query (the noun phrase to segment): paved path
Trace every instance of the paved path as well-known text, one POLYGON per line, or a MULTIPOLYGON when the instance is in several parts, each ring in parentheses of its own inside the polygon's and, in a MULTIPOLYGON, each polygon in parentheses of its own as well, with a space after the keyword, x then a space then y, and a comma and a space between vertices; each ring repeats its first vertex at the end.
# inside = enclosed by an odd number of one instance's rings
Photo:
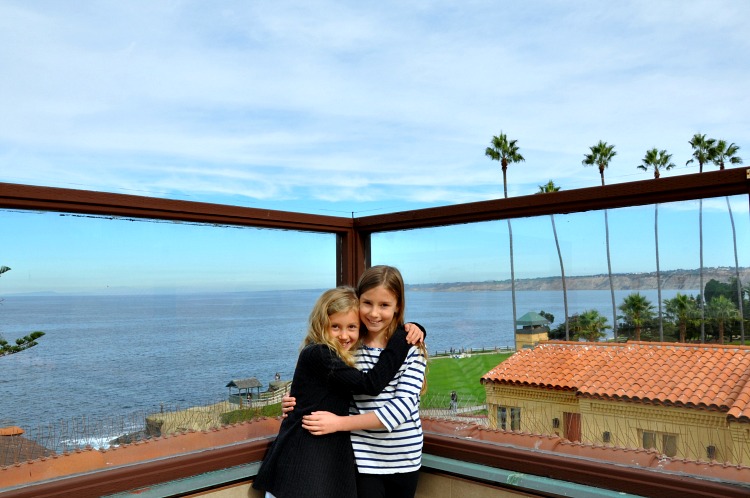
POLYGON ((477 423, 483 425, 487 424, 487 416, 472 416, 460 415, 467 413, 474 413, 486 409, 486 405, 477 405, 475 406, 460 407, 455 412, 448 408, 442 409, 438 408, 420 409, 420 415, 425 416, 446 419, 455 419, 458 421, 465 423, 477 423))

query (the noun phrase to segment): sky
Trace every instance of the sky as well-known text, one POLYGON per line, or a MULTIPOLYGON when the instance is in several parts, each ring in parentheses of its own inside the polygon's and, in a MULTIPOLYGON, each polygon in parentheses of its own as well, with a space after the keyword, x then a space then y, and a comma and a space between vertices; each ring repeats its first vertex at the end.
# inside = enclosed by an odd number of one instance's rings
MULTIPOLYGON (((539 1, 388 2, 192 1, 4 1, 0 3, 0 181, 140 195, 339 216, 361 216, 499 198, 504 194, 500 167, 483 154, 493 136, 503 132, 516 141, 526 161, 508 168, 508 196, 530 195, 550 179, 565 190, 599 185, 598 170, 581 164, 584 155, 599 139, 615 145, 617 154, 604 175, 608 184, 651 178, 636 168, 649 148, 667 149, 676 166, 663 177, 698 172, 688 142, 695 132, 736 143, 745 157, 750 143, 750 40, 745 33, 750 14, 747 1, 573 2, 539 1)), ((162 224, 117 222, 0 212, 5 234, 28 234, 0 247, 0 263, 14 268, 0 278, 0 292, 142 286, 130 268, 142 265, 140 275, 166 275, 152 286, 208 285, 208 273, 232 280, 248 251, 225 254, 226 248, 251 240, 253 257, 267 263, 251 267, 255 286, 303 287, 332 285, 331 236, 231 230, 232 241, 217 249, 215 234, 196 227, 176 235, 162 224), (194 249, 193 255, 177 250, 183 237, 194 249), (56 252, 45 246, 53 229, 56 252), (297 247, 288 255, 279 245, 297 247)), ((372 259, 406 268, 413 282, 508 278, 504 223, 387 234, 377 237, 372 259)), ((555 253, 533 257, 540 245, 550 246, 548 219, 528 222, 527 246, 528 266, 519 268, 526 277, 559 271, 555 253)), ((594 257, 581 248, 580 236, 572 227, 563 243, 574 275, 605 271, 599 239, 594 257)), ((614 271, 649 269, 635 251, 623 251, 614 271)), ((693 253, 676 248, 666 267, 697 267, 693 253)), ((666 227, 670 213, 695 228, 695 216, 683 214, 694 204, 663 207, 666 227)), ((747 240, 747 198, 734 199, 742 240, 747 240)), ((599 226, 602 220, 582 214, 560 220, 561 226, 599 226)), ((706 204, 708 218, 726 226, 726 205, 718 201, 706 204)), ((642 217, 633 210, 617 231, 628 234, 642 217)), ((734 262, 724 246, 716 259, 721 264, 734 262)))

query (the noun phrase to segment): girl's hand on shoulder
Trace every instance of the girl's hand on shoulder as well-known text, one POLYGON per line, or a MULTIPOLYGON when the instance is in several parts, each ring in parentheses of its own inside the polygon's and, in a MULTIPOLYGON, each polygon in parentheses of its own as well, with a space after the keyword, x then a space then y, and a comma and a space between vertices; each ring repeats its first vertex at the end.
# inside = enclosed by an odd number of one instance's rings
POLYGON ((296 405, 296 398, 288 395, 282 396, 282 418, 286 418, 288 413, 292 411, 296 405))
POLYGON ((302 427, 307 430, 313 435, 319 436, 334 433, 340 431, 340 419, 345 418, 326 411, 317 411, 307 415, 303 416, 302 427))
POLYGON ((414 345, 424 342, 424 332, 416 325, 412 323, 407 323, 403 326, 407 334, 406 341, 407 339, 407 343, 414 345))

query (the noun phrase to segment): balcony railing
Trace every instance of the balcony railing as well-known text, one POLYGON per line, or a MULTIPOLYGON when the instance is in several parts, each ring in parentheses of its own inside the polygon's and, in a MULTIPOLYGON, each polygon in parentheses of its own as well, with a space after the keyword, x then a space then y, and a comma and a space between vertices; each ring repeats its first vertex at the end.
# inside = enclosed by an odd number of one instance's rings
MULTIPOLYGON (((743 168, 599 187, 356 218, 313 215, 125 195, 0 183, 0 207, 7 216, 24 216, 34 213, 57 213, 110 223, 126 220, 159 221, 220 231, 235 227, 281 230, 320 237, 330 257, 331 284, 353 284, 363 269, 372 264, 394 262, 408 275, 411 257, 419 257, 419 251, 445 252, 441 266, 453 261, 463 268, 473 265, 474 251, 488 256, 487 272, 499 285, 507 280, 507 240, 503 220, 513 220, 515 243, 530 249, 525 255, 517 253, 516 280, 540 279, 539 268, 547 275, 555 275, 558 268, 547 217, 556 215, 568 275, 585 275, 584 246, 602 246, 600 211, 610 210, 611 233, 624 232, 624 240, 613 253, 615 273, 653 272, 654 229, 652 215, 654 205, 660 208, 658 235, 664 271, 679 269, 677 255, 688 251, 697 255, 698 234, 697 201, 702 200, 708 222, 704 236, 706 267, 727 269, 731 277, 735 262, 731 249, 733 236, 741 248, 749 246, 750 170, 743 168), (471 242, 479 231, 497 234, 496 248, 475 247, 471 242), (624 262, 623 252, 640 252, 645 263, 635 269, 624 262), (736 209, 731 232, 726 212, 718 212, 725 197, 736 209), (463 241, 453 246, 444 241, 463 241)), ((427 455, 514 472, 546 476, 577 485, 654 496, 682 493, 686 496, 739 496, 748 490, 733 483, 648 470, 582 458, 572 467, 567 456, 540 453, 529 449, 453 437, 447 434, 427 433, 425 451, 427 455)), ((52 496, 56 493, 112 493, 247 464, 261 459, 269 440, 264 439, 218 448, 208 453, 177 455, 165 460, 147 461, 132 467, 76 474, 72 477, 8 491, 8 496, 52 496)), ((702 338, 694 324, 692 338, 714 340, 715 327, 709 324, 702 338)), ((25 233, 6 234, 5 245, 23 240, 25 233)), ((511 312, 507 304, 497 312, 506 322, 505 329, 511 312)), ((430 341, 443 341, 443 330, 430 331, 430 341)), ((747 252, 740 249, 740 266, 747 266, 747 252)), ((453 344, 437 345, 433 342, 430 349, 446 349, 453 344)), ((461 476, 460 466, 451 467, 449 473, 461 476)), ((728 336, 740 337, 737 327, 728 336)), ((429 274, 418 280, 429 283, 429 274)), ((157 234, 162 225, 150 228, 157 234)), ((54 247, 54 237, 46 241, 54 247)), ((555 313, 562 316, 560 304, 555 313)))

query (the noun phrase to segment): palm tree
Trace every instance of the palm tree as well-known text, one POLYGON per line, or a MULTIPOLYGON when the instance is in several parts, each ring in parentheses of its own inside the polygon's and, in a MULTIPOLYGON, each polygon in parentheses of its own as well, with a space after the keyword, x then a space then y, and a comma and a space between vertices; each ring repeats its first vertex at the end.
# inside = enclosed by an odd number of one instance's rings
POLYGON ((687 161, 685 165, 697 162, 699 166, 699 172, 702 173, 704 164, 711 162, 713 158, 716 141, 715 139, 707 139, 705 134, 695 134, 689 142, 693 150, 692 158, 687 161))
POLYGON ((504 193, 504 197, 507 198, 507 168, 509 164, 526 161, 519 152, 517 144, 517 140, 508 140, 506 135, 502 132, 497 136, 493 136, 491 143, 491 147, 487 147, 484 154, 492 159, 500 162, 503 175, 504 193))
POLYGON ((660 178, 660 169, 669 170, 675 167, 675 164, 671 162, 672 155, 665 150, 658 151, 656 147, 647 151, 642 161, 642 164, 638 165, 637 168, 646 171, 653 168, 654 174, 654 178, 656 179, 660 178))
MULTIPOLYGON (((742 160, 737 154, 740 148, 733 143, 728 145, 726 141, 722 140, 717 140, 712 156, 712 162, 719 167, 720 170, 724 170, 725 162, 732 164, 741 164, 742 160)), ((743 311, 742 302, 742 288, 739 271, 738 256, 736 237, 736 230, 731 206, 728 195, 725 198, 730 219, 733 236, 733 241, 735 264, 735 274, 739 307, 740 331, 741 338, 743 345, 745 336, 743 311)))
POLYGON ((694 320, 698 312, 695 299, 690 296, 685 295, 678 292, 674 298, 664 301, 667 314, 671 319, 675 321, 679 329, 679 342, 686 342, 686 330, 688 323, 694 320))
POLYGON ((719 331, 719 343, 724 344, 724 326, 727 321, 740 318, 738 309, 732 301, 724 296, 723 295, 712 298, 707 307, 710 317, 716 321, 719 331))
MULTIPOLYGON (((699 172, 702 173, 704 164, 712 160, 714 153, 715 139, 707 139, 705 134, 695 134, 689 142, 693 150, 693 157, 685 163, 686 165, 696 161, 699 165, 699 172)), ((700 266, 699 271, 700 293, 700 305, 701 325, 701 342, 705 342, 705 305, 703 296, 704 292, 703 283, 704 279, 703 250, 702 208, 703 199, 699 199, 699 238, 700 266)))
MULTIPOLYGON (((596 165, 599 170, 602 186, 605 186, 604 177, 604 170, 608 167, 609 163, 616 154, 614 146, 600 140, 596 145, 590 147, 590 153, 584 155, 583 165, 588 166, 596 165)), ((608 219, 608 210, 604 209, 607 262, 611 296, 612 312, 612 316, 616 317, 616 308, 613 279, 612 275, 609 236, 608 219)), ((617 340, 617 327, 616 318, 613 320, 613 335, 615 340, 617 340)))
MULTIPOLYGON (((517 144, 517 140, 508 140, 506 135, 502 132, 497 136, 493 136, 491 143, 491 147, 486 148, 485 153, 491 160, 495 160, 500 162, 503 175, 504 196, 507 200, 507 168, 509 164, 525 161, 523 157, 519 152, 517 144)), ((509 235, 510 266, 511 272, 512 309, 513 315, 513 332, 515 335, 517 318, 516 301, 515 280, 513 246, 513 240, 511 222, 508 218, 507 223, 509 235)))
MULTIPOLYGON (((654 148, 647 151, 646 154, 642 160, 642 164, 637 166, 640 170, 647 171, 651 167, 654 172, 654 179, 660 178, 660 169, 669 170, 675 167, 675 164, 671 162, 671 155, 665 150, 658 151, 654 148)), ((663 320, 660 267, 658 228, 658 202, 654 206, 655 212, 654 223, 655 243, 657 278, 659 332, 660 342, 663 342, 663 320)))
POLYGON ((583 339, 589 342, 596 342, 600 339, 606 336, 605 330, 611 328, 607 323, 607 318, 599 314, 598 310, 587 310, 580 314, 577 318, 574 330, 574 340, 578 340, 583 339))
MULTIPOLYGON (((566 341, 570 340, 569 332, 568 309, 567 290, 564 267, 563 260, 561 253, 555 222, 554 214, 550 214, 551 222, 560 265, 563 295, 564 300, 565 326, 565 339, 566 341)), ((556 187, 552 179, 547 184, 539 186, 539 191, 536 193, 550 193, 559 191, 560 187, 556 187)))
POLYGON ((740 147, 733 143, 729 144, 724 140, 718 140, 715 144, 710 160, 722 170, 725 170, 725 162, 729 162, 731 164, 742 164, 742 159, 737 154, 740 148, 740 147))
POLYGON ((653 306, 649 300, 644 296, 637 292, 629 295, 625 298, 619 308, 623 313, 626 320, 634 325, 635 329, 635 341, 641 341, 641 329, 643 324, 653 319, 653 306))

